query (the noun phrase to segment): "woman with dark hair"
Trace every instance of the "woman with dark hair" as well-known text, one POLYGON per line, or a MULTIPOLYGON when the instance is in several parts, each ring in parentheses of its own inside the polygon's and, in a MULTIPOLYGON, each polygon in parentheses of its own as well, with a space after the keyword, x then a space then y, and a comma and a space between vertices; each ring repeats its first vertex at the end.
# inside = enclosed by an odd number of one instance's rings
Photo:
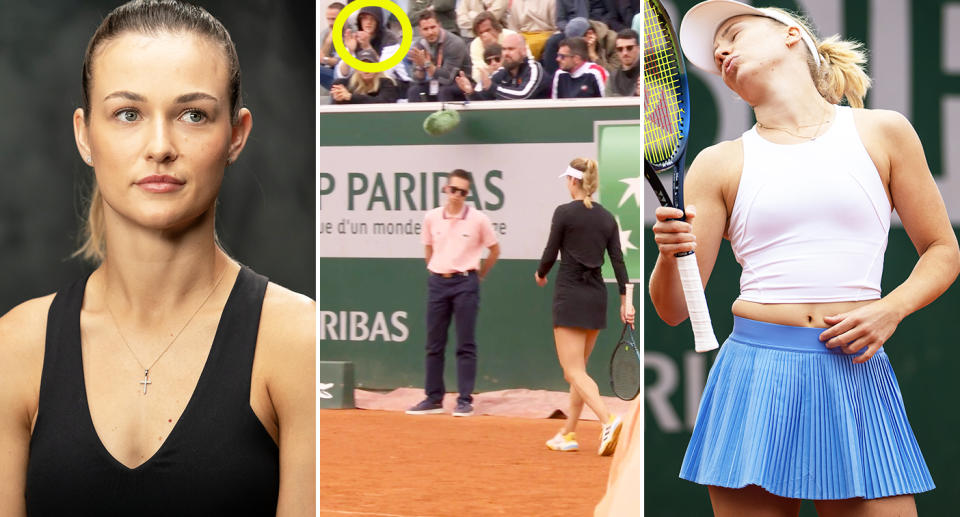
MULTIPOLYGON (((400 40, 385 24, 383 18, 383 10, 379 7, 364 7, 359 10, 357 17, 358 30, 345 29, 343 39, 344 45, 348 51, 359 59, 360 53, 364 51, 373 51, 380 59, 387 60, 399 50, 400 40)), ((402 62, 385 72, 385 76, 391 78, 398 86, 401 94, 406 95, 406 90, 411 78, 406 68, 406 64, 402 62)), ((349 78, 355 72, 346 61, 342 61, 335 69, 335 79, 341 79, 349 78)))
POLYGON ((57 293, 22 303, 0 319, 0 507, 6 515, 314 515, 314 401, 315 309, 312 300, 278 286, 234 260, 220 248, 215 232, 216 201, 226 167, 238 159, 252 127, 252 115, 242 104, 239 63, 232 40, 221 22, 199 7, 171 0, 137 0, 116 8, 103 21, 88 44, 82 68, 81 105, 73 115, 77 150, 95 174, 82 245, 76 254, 97 266, 92 274, 60 289, 57 293))
POLYGON ((721 77, 725 85, 752 107, 757 123, 735 140, 721 142, 702 151, 692 163, 685 184, 686 222, 679 209, 658 207, 653 229, 660 252, 650 278, 650 296, 660 318, 674 326, 688 317, 674 255, 695 249, 702 280, 707 283, 724 237, 742 268, 739 297, 733 303, 734 327, 710 370, 679 477, 706 486, 716 515, 798 515, 802 499, 813 500, 819 515, 917 515, 913 495, 935 487, 909 423, 885 344, 904 317, 932 302, 950 286, 960 270, 960 250, 941 197, 926 162, 921 142, 909 121, 897 112, 862 107, 870 79, 862 68, 867 60, 860 44, 835 36, 821 40, 801 17, 776 8, 757 8, 730 0, 712 0, 695 5, 684 16, 678 36, 691 64, 721 77), (880 293, 884 253, 894 208, 920 257, 909 277, 889 293, 880 293))
POLYGON ((591 199, 598 186, 598 169, 595 160, 575 158, 560 177, 566 178, 566 185, 573 201, 559 206, 554 212, 548 241, 535 274, 535 282, 542 287, 548 283, 546 277, 560 253, 561 261, 553 301, 553 322, 557 354, 570 388, 570 406, 564 426, 554 437, 546 442, 547 448, 557 451, 575 451, 580 448, 574 433, 585 403, 603 424, 598 453, 605 456, 614 453, 622 422, 621 417, 610 412, 601 399, 597 385, 586 371, 586 365, 600 330, 606 327, 607 290, 601 275, 604 251, 609 255, 619 288, 621 320, 633 324, 634 314, 625 302, 625 292, 629 277, 625 268, 619 237, 619 226, 611 213, 591 199))

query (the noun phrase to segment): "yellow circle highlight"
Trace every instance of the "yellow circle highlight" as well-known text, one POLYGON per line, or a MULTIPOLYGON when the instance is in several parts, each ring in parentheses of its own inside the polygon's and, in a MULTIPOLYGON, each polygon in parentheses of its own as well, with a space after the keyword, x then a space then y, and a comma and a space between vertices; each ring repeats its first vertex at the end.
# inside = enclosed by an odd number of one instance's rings
MULTIPOLYGON (((351 3, 341 10, 336 19, 332 28, 332 37, 335 50, 338 56, 351 67, 357 70, 370 73, 381 72, 394 67, 404 59, 412 44, 413 30, 409 19, 405 12, 396 4, 389 0, 360 0, 351 3), (354 12, 366 6, 380 7, 385 9, 394 15, 400 21, 402 37, 398 51, 387 60, 376 63, 368 63, 360 61, 350 54, 343 42, 343 27, 348 17, 354 12)), ((380 31, 386 30, 385 26, 380 26, 380 31)))

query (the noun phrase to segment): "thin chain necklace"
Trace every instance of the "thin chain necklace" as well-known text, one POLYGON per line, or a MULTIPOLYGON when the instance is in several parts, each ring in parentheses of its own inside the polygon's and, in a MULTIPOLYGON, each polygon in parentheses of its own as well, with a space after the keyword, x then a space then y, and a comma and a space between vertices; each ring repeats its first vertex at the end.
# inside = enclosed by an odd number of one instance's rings
MULTIPOLYGON (((777 127, 769 126, 758 121, 756 125, 760 128, 770 130, 777 130, 785 132, 797 138, 812 141, 819 137, 820 129, 822 128, 823 124, 827 122, 827 112, 824 113, 819 124, 816 124, 816 129, 812 137, 799 134, 789 130, 787 127, 777 127)), ((797 130, 808 127, 813 127, 814 123, 809 125, 804 125, 796 126, 797 130)))
POLYGON ((181 334, 199 312, 219 286, 228 268, 225 266, 214 286, 172 339, 155 359, 146 368, 142 363, 120 330, 119 326, 105 294, 104 301, 116 330, 121 339, 139 365, 144 371, 144 379, 137 382, 143 386, 143 395, 147 395, 147 388, 152 382, 149 378, 149 370, 159 361, 181 334))

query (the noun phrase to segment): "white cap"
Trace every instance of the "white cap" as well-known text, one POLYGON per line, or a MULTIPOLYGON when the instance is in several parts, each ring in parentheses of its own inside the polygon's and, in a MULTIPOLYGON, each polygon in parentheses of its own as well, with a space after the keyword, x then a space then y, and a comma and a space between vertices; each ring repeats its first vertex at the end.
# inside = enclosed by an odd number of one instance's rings
POLYGON ((583 172, 572 167, 568 166, 564 172, 559 176, 561 178, 565 176, 569 176, 578 179, 582 180, 583 176, 583 172))
POLYGON ((735 16, 746 15, 762 16, 776 20, 790 27, 797 27, 805 44, 813 56, 818 68, 822 62, 811 35, 792 17, 782 12, 766 8, 756 8, 735 0, 706 0, 690 8, 683 17, 680 28, 679 37, 681 47, 689 62, 701 69, 720 76, 714 54, 714 41, 717 30, 727 20, 735 16))

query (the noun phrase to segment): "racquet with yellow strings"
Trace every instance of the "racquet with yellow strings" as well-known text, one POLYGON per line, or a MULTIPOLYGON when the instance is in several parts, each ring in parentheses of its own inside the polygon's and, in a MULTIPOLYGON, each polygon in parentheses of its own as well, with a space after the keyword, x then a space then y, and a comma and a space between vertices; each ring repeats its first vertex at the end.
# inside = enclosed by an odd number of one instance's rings
MULTIPOLYGON (((684 165, 690 126, 690 100, 683 58, 671 20, 660 2, 656 0, 645 0, 643 36, 644 74, 644 145, 645 177, 653 189, 662 205, 684 209, 683 196, 684 165), (656 174, 673 168, 673 201, 656 174)), ((677 253, 677 264, 695 340, 695 351, 705 352, 719 347, 713 330, 696 259, 693 251, 677 253)))

